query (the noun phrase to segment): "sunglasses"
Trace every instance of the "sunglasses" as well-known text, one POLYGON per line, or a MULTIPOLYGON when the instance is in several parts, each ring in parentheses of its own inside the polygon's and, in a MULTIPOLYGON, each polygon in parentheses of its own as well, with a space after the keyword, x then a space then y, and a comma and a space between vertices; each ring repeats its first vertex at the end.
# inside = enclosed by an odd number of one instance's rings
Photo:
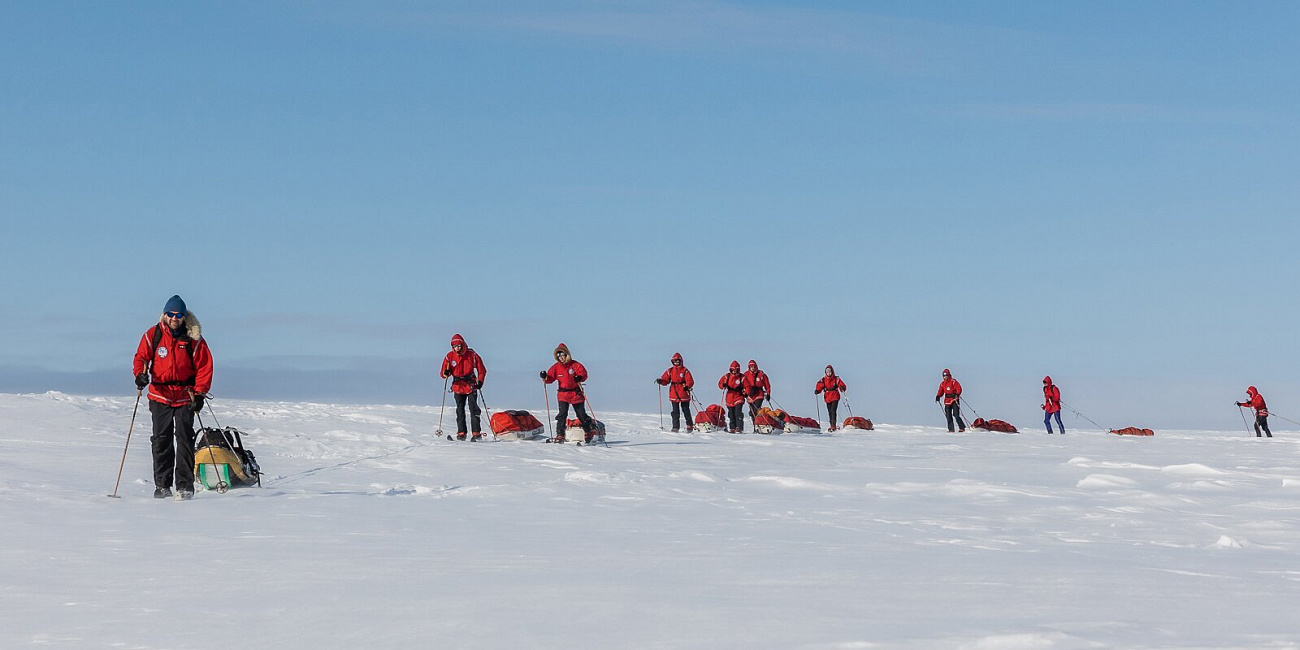
POLYGON ((683 363, 683 361, 681 360, 674 360, 671 362, 675 365, 679 365, 683 363))
POLYGON ((563 352, 558 352, 554 355, 557 357, 565 357, 569 356, 567 353, 563 352))
POLYGON ((186 314, 183 312, 174 311, 164 312, 163 315, 169 318, 183 318, 186 314))

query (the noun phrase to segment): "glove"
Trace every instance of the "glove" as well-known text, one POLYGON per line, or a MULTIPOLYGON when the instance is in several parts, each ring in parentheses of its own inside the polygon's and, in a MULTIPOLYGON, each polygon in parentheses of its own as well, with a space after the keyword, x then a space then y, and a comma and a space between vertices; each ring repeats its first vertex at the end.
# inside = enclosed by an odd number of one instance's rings
POLYGON ((655 383, 656 383, 661 386, 668 385, 669 382, 666 381, 661 378, 657 378, 659 379, 655 379, 655 383))
POLYGON ((940 399, 940 396, 938 395, 936 395, 935 400, 936 403, 938 403, 940 399))
POLYGON ((818 388, 814 390, 815 394, 820 394, 822 391, 822 389, 818 388))
POLYGON ((539 374, 540 378, 544 380, 547 378, 547 372, 542 370, 539 374))
POLYGON ((142 372, 142 373, 136 375, 134 379, 135 379, 135 384, 139 390, 143 390, 149 383, 149 377, 147 373, 142 372))
MULTIPOLYGON (((1234 404, 1240 407, 1246 406, 1246 404, 1241 402, 1237 402, 1234 404)), ((138 383, 138 379, 137 377, 137 381, 138 383)))
POLYGON ((205 405, 206 395, 202 394, 195 394, 192 398, 193 411, 197 413, 201 411, 205 405))

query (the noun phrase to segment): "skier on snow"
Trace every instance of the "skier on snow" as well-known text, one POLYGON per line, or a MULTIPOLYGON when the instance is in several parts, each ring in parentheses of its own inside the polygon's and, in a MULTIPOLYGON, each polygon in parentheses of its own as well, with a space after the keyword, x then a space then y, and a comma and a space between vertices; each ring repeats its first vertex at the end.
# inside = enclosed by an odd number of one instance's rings
POLYGON ((151 441, 155 489, 154 498, 171 497, 173 481, 178 499, 191 499, 194 493, 194 414, 202 409, 213 378, 213 360, 207 344, 202 338, 200 323, 177 294, 166 302, 158 323, 145 332, 134 355, 133 371, 137 388, 143 390, 148 387, 149 406, 153 423, 151 441))
POLYGON ((825 368, 823 378, 819 379, 815 387, 815 394, 822 394, 827 407, 830 424, 829 431, 837 431, 837 410, 841 392, 847 392, 846 384, 835 373, 833 366, 828 364, 825 368))
POLYGON ((1044 422, 1048 434, 1053 434, 1051 419, 1054 415, 1056 422, 1061 434, 1065 434, 1065 430, 1061 420, 1061 395, 1059 387, 1054 385, 1050 376, 1044 376, 1043 383, 1044 403, 1041 408, 1045 411, 1044 422))
POLYGON ((452 390, 455 400, 457 423, 457 440, 466 440, 466 406, 468 402, 471 417, 468 430, 472 432, 472 441, 480 441, 482 433, 478 389, 482 388, 486 373, 486 368, 481 358, 472 348, 468 348, 463 337, 459 334, 455 334, 450 341, 451 350, 445 357, 441 367, 440 376, 445 379, 450 377, 455 379, 452 383, 452 390))
POLYGON ((1264 399, 1253 385, 1247 388, 1248 401, 1244 402, 1235 402, 1238 407, 1250 407, 1254 409, 1256 413, 1256 417, 1254 427, 1257 437, 1262 437, 1261 431, 1269 437, 1273 437, 1269 429, 1267 420, 1268 416, 1267 406, 1264 399))
POLYGON ((744 390, 749 406, 749 411, 755 432, 757 432, 756 417, 765 399, 770 400, 770 382, 768 376, 758 368, 756 361, 752 359, 748 363, 748 369, 744 376, 744 390))
POLYGON ((718 383, 718 387, 725 391, 724 398, 724 405, 727 410, 729 426, 728 433, 741 433, 743 429, 743 406, 745 401, 744 376, 741 372, 739 361, 733 360, 730 365, 729 372, 721 377, 718 383))
POLYGON ((661 386, 670 386, 669 397, 672 408, 671 420, 672 424, 672 432, 678 432, 680 428, 680 414, 684 412, 687 427, 690 428, 693 420, 690 408, 690 398, 694 383, 693 374, 684 366, 683 357, 679 352, 672 355, 670 367, 655 382, 661 386))
POLYGON ((570 351, 564 343, 560 343, 554 351, 556 362, 549 370, 539 372, 545 384, 558 383, 557 397, 558 409, 555 442, 566 442, 566 425, 569 407, 572 406, 587 438, 594 434, 595 428, 594 423, 587 414, 584 406, 586 399, 582 385, 589 377, 584 366, 571 358, 570 351))
POLYGON ((959 432, 964 432, 966 427, 960 413, 960 400, 962 389, 960 383, 953 379, 949 369, 943 369, 943 380, 939 386, 935 399, 937 404, 942 397, 948 431, 953 433, 954 417, 957 423, 959 432))

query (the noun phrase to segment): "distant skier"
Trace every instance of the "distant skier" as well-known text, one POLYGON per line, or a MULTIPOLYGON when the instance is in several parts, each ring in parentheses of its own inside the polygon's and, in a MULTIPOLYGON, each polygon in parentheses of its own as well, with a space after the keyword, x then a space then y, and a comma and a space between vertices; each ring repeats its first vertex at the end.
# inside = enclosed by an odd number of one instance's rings
POLYGON ((1043 383, 1044 403, 1041 408, 1045 411, 1044 422, 1048 435, 1053 433, 1051 422, 1051 418, 1054 416, 1061 434, 1065 434, 1065 429, 1061 420, 1061 395, 1059 387, 1054 385, 1050 376, 1044 376, 1043 383))
POLYGON ((760 370, 755 360, 751 359, 748 363, 748 369, 744 374, 744 388, 746 399, 749 405, 749 413, 756 433, 757 425, 755 420, 764 400, 770 400, 770 382, 767 374, 760 370))
POLYGON ((585 408, 586 399, 582 385, 588 378, 588 372, 582 364, 572 359, 569 349, 564 343, 560 343, 553 352, 556 362, 549 370, 539 372, 545 384, 558 383, 557 397, 558 407, 555 442, 566 442, 566 425, 569 407, 573 408, 586 437, 593 435, 595 431, 594 423, 588 415, 585 408))
POLYGON ((825 368, 823 378, 819 379, 815 387, 815 394, 822 394, 827 407, 830 424, 829 431, 837 431, 837 410, 841 392, 847 392, 847 387, 843 380, 836 375, 833 366, 828 364, 825 368))
POLYGON ((690 397, 695 382, 691 373, 684 365, 683 356, 679 353, 675 353, 672 357, 670 366, 655 382, 661 386, 670 386, 669 397, 672 408, 671 418, 672 424, 672 432, 680 432, 680 414, 684 412, 686 424, 688 429, 692 426, 693 418, 690 408, 690 397))
POLYGON ((1247 388, 1248 401, 1244 402, 1235 402, 1238 407, 1250 407, 1254 409, 1256 415, 1254 427, 1257 437, 1262 437, 1261 432, 1269 437, 1273 437, 1269 429, 1267 420, 1269 416, 1264 398, 1253 385, 1247 388))
POLYGON ((145 332, 134 355, 133 371, 137 388, 143 391, 147 385, 153 427, 151 442, 155 490, 154 498, 171 497, 173 481, 178 499, 191 499, 194 493, 194 414, 202 409, 213 378, 213 359, 207 344, 202 338, 201 326, 179 295, 174 295, 166 303, 158 323, 145 332))
POLYGON ((733 360, 730 365, 729 372, 721 377, 718 383, 718 387, 725 391, 724 398, 724 405, 727 410, 729 425, 728 433, 741 433, 743 429, 743 407, 745 399, 744 376, 741 372, 738 361, 733 360))
POLYGON ((965 432, 966 426, 960 413, 960 399, 962 392, 962 388, 959 382, 953 379, 949 369, 944 369, 942 374, 943 380, 939 386, 935 399, 937 404, 942 398, 948 431, 953 433, 955 418, 959 432, 965 432))
POLYGON ((457 440, 465 440, 467 430, 472 432, 472 441, 480 441, 482 434, 478 389, 482 388, 486 373, 486 368, 481 358, 472 348, 468 348, 464 339, 460 334, 455 334, 450 341, 451 350, 445 357, 441 367, 440 376, 445 379, 450 377, 454 379, 451 386, 455 401, 457 421, 457 440), (466 409, 467 401, 470 412, 470 425, 468 430, 466 424, 466 409))

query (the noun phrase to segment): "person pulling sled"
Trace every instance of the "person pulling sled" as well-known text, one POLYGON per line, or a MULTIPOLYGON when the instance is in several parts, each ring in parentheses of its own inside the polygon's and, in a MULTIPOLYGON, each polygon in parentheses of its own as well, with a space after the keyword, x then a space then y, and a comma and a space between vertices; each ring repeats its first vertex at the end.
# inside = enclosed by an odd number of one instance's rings
POLYGON ((595 427, 585 408, 586 399, 582 385, 588 378, 587 371, 583 365, 572 358, 569 350, 564 343, 560 343, 554 350, 555 363, 547 370, 540 372, 540 376, 545 384, 557 383, 558 413, 556 419, 556 433, 553 442, 566 442, 566 426, 569 408, 572 407, 588 442, 595 433, 595 427))
POLYGON ((815 387, 815 394, 822 394, 827 408, 830 423, 829 431, 837 431, 837 410, 842 392, 847 392, 847 387, 843 380, 836 375, 833 366, 828 364, 824 370, 824 377, 819 380, 815 387))
POLYGON ((1054 385, 1050 376, 1044 376, 1043 383, 1044 403, 1041 408, 1045 411, 1044 422, 1048 434, 1053 434, 1051 419, 1054 415, 1057 426, 1061 434, 1065 434, 1065 430, 1061 418, 1061 395, 1059 387, 1054 385))
POLYGON ((679 353, 675 353, 671 358, 670 367, 654 382, 661 386, 670 386, 669 397, 672 408, 671 416, 672 432, 680 432, 680 416, 684 412, 687 429, 691 428, 693 421, 690 406, 690 399, 694 384, 692 373, 684 366, 683 356, 679 353))
POLYGON ((1244 402, 1235 402, 1238 407, 1249 407, 1254 409, 1256 416, 1254 425, 1254 429, 1258 438, 1265 434, 1269 437, 1273 437, 1268 425, 1268 410, 1264 399, 1255 386, 1250 386, 1247 390, 1248 400, 1244 402))
POLYGON ((456 439, 464 441, 468 431, 472 433, 471 441, 480 441, 482 436, 481 417, 478 391, 483 385, 486 374, 486 368, 481 358, 472 348, 468 348, 464 339, 460 334, 455 334, 450 341, 451 350, 445 357, 441 367, 440 376, 445 379, 453 378, 451 387, 455 401, 457 428, 456 439), (467 429, 466 410, 467 402, 470 412, 469 425, 467 429))
POLYGON ((213 357, 203 337, 200 323, 179 295, 173 295, 166 303, 158 322, 143 334, 133 360, 133 372, 137 389, 143 391, 147 386, 152 425, 151 444, 155 490, 154 498, 173 497, 172 486, 177 500, 189 500, 194 494, 194 456, 195 444, 194 415, 202 409, 213 379, 213 357))
POLYGON ((718 387, 724 391, 723 405, 726 407, 729 426, 728 433, 741 433, 743 429, 743 408, 745 401, 744 376, 741 371, 739 361, 733 360, 730 365, 729 371, 719 379, 718 387))
POLYGON ((966 425, 962 418, 960 408, 960 399, 962 392, 962 388, 959 382, 953 378, 949 369, 944 369, 942 373, 943 380, 938 388, 935 399, 937 404, 942 398, 947 427, 950 433, 954 431, 954 418, 958 426, 958 432, 966 431, 966 425))
POLYGON ((748 369, 744 375, 744 385, 745 397, 749 406, 749 412, 754 428, 754 432, 758 431, 757 417, 764 400, 770 400, 770 382, 766 373, 760 370, 755 360, 751 359, 748 363, 748 369))

